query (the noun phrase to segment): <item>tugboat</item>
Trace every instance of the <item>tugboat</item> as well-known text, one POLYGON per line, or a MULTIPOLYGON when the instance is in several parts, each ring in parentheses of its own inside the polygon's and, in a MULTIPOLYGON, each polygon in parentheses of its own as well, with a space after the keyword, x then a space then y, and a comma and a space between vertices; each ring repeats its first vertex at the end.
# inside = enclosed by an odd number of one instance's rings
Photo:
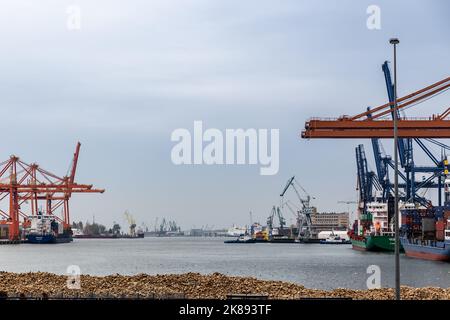
POLYGON ((320 240, 320 244, 351 244, 351 241, 341 237, 332 231, 330 235, 325 239, 320 240))
POLYGON ((37 244, 63 243, 67 243, 73 241, 71 229, 64 229, 63 224, 56 221, 55 217, 51 215, 46 215, 39 211, 38 214, 33 216, 29 216, 30 224, 30 228, 26 235, 26 239, 28 243, 37 244))
POLYGON ((228 240, 224 241, 225 244, 236 243, 243 244, 252 243, 256 243, 256 240, 251 237, 247 235, 241 235, 235 240, 228 240))
POLYGON ((407 256, 421 259, 443 261, 450 261, 450 177, 447 176, 445 180, 445 201, 443 206, 431 206, 425 209, 420 210, 416 209, 406 209, 401 211, 402 215, 401 237, 400 240, 407 256))
POLYGON ((142 230, 144 229, 138 228, 136 235, 137 235, 137 238, 144 238, 145 236, 145 232, 142 230))

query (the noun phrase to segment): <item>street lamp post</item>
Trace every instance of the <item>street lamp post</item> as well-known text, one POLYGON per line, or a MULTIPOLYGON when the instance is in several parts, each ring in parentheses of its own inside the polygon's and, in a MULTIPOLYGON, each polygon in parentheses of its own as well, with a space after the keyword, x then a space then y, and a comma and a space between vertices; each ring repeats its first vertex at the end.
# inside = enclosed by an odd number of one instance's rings
POLYGON ((394 122, 394 160, 395 164, 394 187, 394 200, 395 204, 394 207, 395 223, 394 227, 395 233, 395 285, 396 299, 399 300, 401 299, 400 290, 400 250, 399 227, 399 206, 398 177, 398 122, 397 99, 397 66, 396 47, 399 42, 398 38, 392 38, 389 42, 393 45, 394 51, 394 110, 393 114, 394 122))

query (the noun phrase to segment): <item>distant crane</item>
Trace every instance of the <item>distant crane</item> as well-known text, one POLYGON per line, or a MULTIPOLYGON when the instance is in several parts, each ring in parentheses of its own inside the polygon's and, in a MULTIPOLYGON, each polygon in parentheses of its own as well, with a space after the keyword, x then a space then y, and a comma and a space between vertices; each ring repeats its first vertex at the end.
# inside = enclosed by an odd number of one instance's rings
POLYGON ((348 206, 348 211, 350 214, 350 204, 359 204, 357 203, 359 202, 350 200, 348 201, 338 201, 339 204, 347 204, 348 206))
POLYGON ((290 200, 286 200, 288 201, 282 202, 281 207, 282 208, 284 208, 285 205, 293 215, 295 217, 297 225, 298 225, 301 219, 301 213, 300 209, 293 204, 290 200), (295 206, 296 210, 292 207, 295 206))
POLYGON ((268 218, 267 219, 267 226, 269 230, 272 230, 274 226, 274 217, 277 216, 279 221, 280 229, 283 229, 286 225, 286 221, 282 214, 282 213, 279 207, 273 206, 270 214, 268 218))
POLYGON ((298 218, 299 212, 300 211, 295 211, 291 205, 289 200, 282 203, 282 208, 284 208, 284 206, 287 206, 288 208, 296 218, 298 218))
POLYGON ((311 215, 315 209, 310 205, 310 200, 315 198, 310 196, 308 192, 301 186, 293 175, 288 181, 281 194, 280 195, 281 199, 281 203, 283 204, 283 200, 286 193, 290 187, 293 189, 296 194, 299 201, 302 206, 302 210, 298 214, 297 222, 299 232, 297 237, 306 239, 310 238, 311 234, 311 227, 312 223, 311 219, 311 215), (299 187, 302 190, 307 197, 303 199, 298 190, 299 187))
POLYGON ((129 232, 130 236, 136 236, 136 224, 135 220, 131 214, 130 214, 128 210, 127 209, 124 213, 125 218, 129 225, 129 232))
POLYGON ((279 207, 277 207, 277 215, 279 220, 280 228, 283 229, 286 225, 286 221, 282 214, 282 213, 279 207))
POLYGON ((165 218, 164 217, 160 225, 159 229, 160 233, 162 233, 166 231, 167 231, 167 223, 165 218))
POLYGON ((358 202, 356 201, 350 200, 344 201, 342 200, 337 202, 340 204, 347 204, 347 209, 349 221, 351 221, 352 216, 351 218, 350 216, 351 214, 350 209, 350 205, 353 204, 358 204, 358 202))
POLYGON ((269 231, 273 229, 273 223, 274 217, 276 213, 276 208, 277 207, 273 206, 270 214, 268 218, 267 219, 267 226, 269 230, 269 231))
POLYGON ((295 178, 295 176, 292 176, 288 181, 280 196, 282 199, 289 188, 290 186, 294 190, 299 200, 303 207, 304 208, 309 207, 310 205, 310 200, 315 198, 310 196, 308 192, 301 186, 295 178), (297 188, 298 187, 305 193, 306 197, 306 199, 302 198, 297 188))
POLYGON ((181 230, 180 228, 175 221, 169 221, 169 231, 176 232, 180 232, 181 230))

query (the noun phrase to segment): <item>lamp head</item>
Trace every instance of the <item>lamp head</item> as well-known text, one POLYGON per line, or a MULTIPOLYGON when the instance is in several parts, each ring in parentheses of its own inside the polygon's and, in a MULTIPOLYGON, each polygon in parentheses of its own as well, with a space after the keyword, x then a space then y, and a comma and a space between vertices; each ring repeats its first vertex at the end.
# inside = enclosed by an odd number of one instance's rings
POLYGON ((390 44, 394 44, 395 45, 399 43, 399 42, 398 38, 392 38, 389 40, 390 44))

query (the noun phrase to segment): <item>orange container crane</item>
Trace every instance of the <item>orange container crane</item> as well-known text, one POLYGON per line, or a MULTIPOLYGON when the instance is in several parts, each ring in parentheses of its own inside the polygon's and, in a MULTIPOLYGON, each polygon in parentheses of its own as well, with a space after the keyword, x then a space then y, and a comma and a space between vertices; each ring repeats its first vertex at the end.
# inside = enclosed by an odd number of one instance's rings
POLYGON ((44 201, 47 215, 52 215, 59 221, 63 223, 65 229, 70 228, 69 199, 73 193, 103 193, 105 189, 94 189, 92 185, 75 183, 75 176, 80 148, 81 144, 78 141, 71 165, 70 176, 61 177, 50 172, 42 168, 36 163, 29 164, 14 155, 7 160, 0 163, 0 202, 5 199, 9 199, 9 211, 0 210, 0 216, 5 219, 1 223, 9 225, 9 240, 20 240, 20 218, 23 218, 22 226, 29 225, 27 210, 32 215, 36 215, 39 210, 38 205, 40 201, 44 201), (61 218, 55 215, 55 211, 59 208, 62 209, 63 217, 61 218))
MULTIPOLYGON (((325 138, 393 138, 394 134, 393 125, 393 119, 384 119, 384 117, 394 112, 419 103, 427 99, 445 91, 450 87, 450 77, 449 77, 403 97, 397 99, 397 106, 395 109, 393 101, 354 116, 343 116, 334 119, 312 118, 305 123, 305 130, 301 132, 301 137, 306 139, 325 138)), ((442 113, 425 118, 412 118, 400 117, 398 120, 398 138, 450 138, 450 107, 442 113)))

